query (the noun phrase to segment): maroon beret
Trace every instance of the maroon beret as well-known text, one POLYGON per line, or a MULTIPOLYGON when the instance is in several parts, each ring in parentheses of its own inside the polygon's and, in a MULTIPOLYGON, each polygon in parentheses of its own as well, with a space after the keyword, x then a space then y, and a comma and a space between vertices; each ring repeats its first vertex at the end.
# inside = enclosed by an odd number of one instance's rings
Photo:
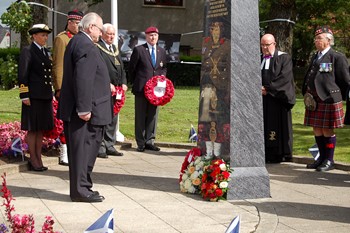
POLYGON ((153 33, 159 33, 158 29, 156 27, 152 26, 150 27, 148 27, 145 31, 146 34, 153 33))

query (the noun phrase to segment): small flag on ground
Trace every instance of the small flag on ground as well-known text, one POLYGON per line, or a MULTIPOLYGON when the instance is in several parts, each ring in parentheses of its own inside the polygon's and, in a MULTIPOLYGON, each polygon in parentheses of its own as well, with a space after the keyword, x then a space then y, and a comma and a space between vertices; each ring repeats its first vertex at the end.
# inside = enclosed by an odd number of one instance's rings
POLYGON ((11 149, 14 153, 15 157, 17 156, 17 153, 22 155, 22 161, 24 161, 24 154, 22 149, 22 145, 21 138, 18 137, 13 140, 11 145, 11 149))
POLYGON ((314 158, 314 160, 317 160, 319 157, 320 156, 319 151, 317 144, 314 144, 310 149, 309 147, 309 151, 314 158))
POLYGON ((189 141, 193 142, 197 142, 198 141, 198 137, 196 132, 192 124, 191 123, 191 127, 189 135, 189 141))
POLYGON ((240 231, 240 217, 238 216, 234 218, 231 222, 225 233, 239 233, 240 231))
POLYGON ((108 211, 103 215, 94 223, 87 229, 83 232, 86 233, 114 233, 114 223, 113 219, 114 209, 112 209, 108 211))

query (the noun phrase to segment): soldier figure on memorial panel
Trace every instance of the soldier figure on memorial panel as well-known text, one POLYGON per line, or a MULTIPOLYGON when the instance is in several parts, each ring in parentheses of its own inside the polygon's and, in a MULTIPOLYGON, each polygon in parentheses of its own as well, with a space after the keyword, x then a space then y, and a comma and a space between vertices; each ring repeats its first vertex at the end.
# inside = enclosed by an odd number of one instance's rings
POLYGON ((199 139, 199 143, 205 144, 207 157, 219 156, 223 158, 226 154, 229 159, 229 136, 224 136, 229 134, 229 115, 225 112, 229 110, 230 100, 230 46, 229 41, 224 36, 224 24, 221 22, 212 22, 209 27, 209 36, 203 38, 202 55, 202 59, 201 88, 199 118, 199 126, 204 133, 199 139), (215 137, 213 137, 213 132, 215 132, 215 137))

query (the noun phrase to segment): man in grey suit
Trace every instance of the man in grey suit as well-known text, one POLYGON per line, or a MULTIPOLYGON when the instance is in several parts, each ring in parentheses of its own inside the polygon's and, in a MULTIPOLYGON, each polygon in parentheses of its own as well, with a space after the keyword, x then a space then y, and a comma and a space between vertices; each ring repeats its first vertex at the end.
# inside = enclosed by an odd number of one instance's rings
POLYGON ((152 105, 146 98, 144 94, 144 87, 147 81, 154 76, 163 75, 165 76, 167 71, 166 66, 166 54, 165 50, 157 45, 158 39, 159 37, 157 28, 152 26, 147 28, 145 31, 147 43, 134 48, 130 60, 128 69, 130 78, 133 83, 132 92, 135 96, 135 134, 137 145, 137 151, 142 152, 146 149, 155 151, 159 151, 161 149, 153 144, 154 142, 156 134, 156 126, 159 110, 158 106, 152 105))
MULTIPOLYGON (((110 83, 114 86, 122 86, 123 91, 127 91, 127 85, 126 77, 122 61, 119 52, 118 48, 113 44, 115 36, 115 27, 111 24, 108 23, 103 25, 103 29, 102 36, 97 45, 100 50, 101 55, 105 62, 107 66, 109 73, 110 83)), ((98 157, 103 158, 108 158, 108 155, 117 156, 123 156, 123 153, 117 151, 114 147, 116 140, 116 133, 119 115, 118 113, 113 116, 113 119, 111 123, 105 126, 104 134, 102 142, 98 153, 98 157)), ((111 98, 112 108, 116 101, 117 95, 113 95, 111 98)))
POLYGON ((64 59, 64 71, 59 106, 59 116, 64 122, 64 129, 67 142, 69 165, 70 191, 70 197, 72 201, 79 202, 101 202, 105 199, 96 191, 92 190, 92 182, 91 175, 103 134, 103 128, 112 121, 111 96, 111 89, 107 66, 101 56, 99 50, 93 42, 97 43, 102 32, 103 21, 98 14, 91 12, 84 16, 80 23, 82 30, 71 39, 66 49, 64 59))

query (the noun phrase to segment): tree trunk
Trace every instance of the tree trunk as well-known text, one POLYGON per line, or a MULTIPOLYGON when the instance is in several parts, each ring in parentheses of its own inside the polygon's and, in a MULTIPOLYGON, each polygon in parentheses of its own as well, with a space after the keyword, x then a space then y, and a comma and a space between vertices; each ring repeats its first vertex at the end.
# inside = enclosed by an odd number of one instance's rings
MULTIPOLYGON (((282 51, 286 52, 292 55, 293 30, 294 24, 284 21, 275 21, 273 22, 269 22, 268 27, 265 31, 266 33, 270 33, 274 35, 277 43, 278 49, 282 51)), ((271 8, 269 14, 269 20, 278 19, 288 19, 295 22, 296 9, 295 0, 274 0, 271 4, 271 8)))

